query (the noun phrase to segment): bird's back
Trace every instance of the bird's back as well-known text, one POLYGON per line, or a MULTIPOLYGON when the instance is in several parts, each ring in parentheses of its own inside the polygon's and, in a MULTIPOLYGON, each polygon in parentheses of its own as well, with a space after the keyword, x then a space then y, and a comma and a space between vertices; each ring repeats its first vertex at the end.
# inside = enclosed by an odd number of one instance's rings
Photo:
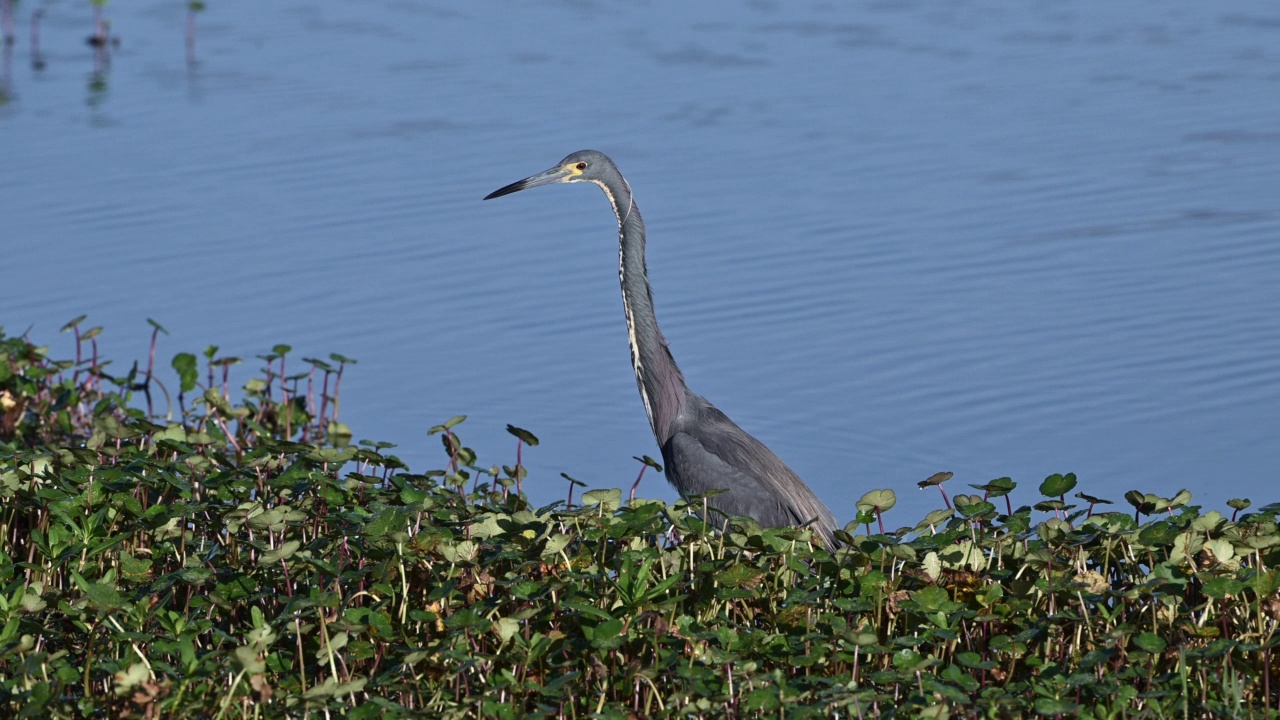
POLYGON ((780 458, 702 397, 689 393, 681 413, 671 424, 669 436, 661 446, 668 478, 682 495, 695 495, 717 490, 727 491, 710 499, 708 504, 727 515, 753 517, 765 527, 802 525, 813 521, 811 526, 827 547, 834 547, 835 519, 831 512, 803 481, 780 458))

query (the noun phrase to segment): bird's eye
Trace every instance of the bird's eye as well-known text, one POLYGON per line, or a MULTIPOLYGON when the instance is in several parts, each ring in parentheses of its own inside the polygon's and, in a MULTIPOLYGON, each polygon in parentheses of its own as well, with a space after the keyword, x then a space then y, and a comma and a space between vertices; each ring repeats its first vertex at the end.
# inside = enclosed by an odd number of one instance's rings
POLYGON ((577 170, 582 171, 586 169, 587 165, 587 163, 583 162, 578 162, 575 166, 577 170))

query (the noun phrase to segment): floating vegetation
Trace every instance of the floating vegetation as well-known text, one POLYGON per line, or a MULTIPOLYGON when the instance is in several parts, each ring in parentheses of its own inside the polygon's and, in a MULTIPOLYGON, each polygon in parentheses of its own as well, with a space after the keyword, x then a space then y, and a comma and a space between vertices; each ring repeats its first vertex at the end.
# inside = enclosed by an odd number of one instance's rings
MULTIPOLYGON (((515 465, 485 465, 461 437, 462 417, 430 429, 442 446, 439 468, 413 473, 382 442, 358 441, 337 417, 340 380, 350 358, 296 360, 287 346, 272 348, 250 380, 232 385, 232 369, 245 362, 210 350, 175 357, 169 386, 155 366, 156 323, 147 366, 116 375, 95 351, 98 330, 77 322, 74 360, 56 361, 26 338, 0 337, 0 712, 10 717, 789 717, 1276 717, 1280 539, 1276 503, 1250 512, 1246 500, 1231 501, 1231 517, 1192 505, 1189 492, 1166 498, 1134 491, 1115 501, 1083 493, 1071 474, 1053 475, 1031 490, 1005 477, 950 496, 921 522, 893 530, 893 492, 869 491, 833 553, 802 529, 709 528, 688 504, 624 498, 623 490, 588 490, 578 506, 531 507, 519 489, 527 479, 521 453, 538 444, 534 434, 515 427, 515 465)), ((940 473, 921 484, 940 488, 953 479, 940 473)))

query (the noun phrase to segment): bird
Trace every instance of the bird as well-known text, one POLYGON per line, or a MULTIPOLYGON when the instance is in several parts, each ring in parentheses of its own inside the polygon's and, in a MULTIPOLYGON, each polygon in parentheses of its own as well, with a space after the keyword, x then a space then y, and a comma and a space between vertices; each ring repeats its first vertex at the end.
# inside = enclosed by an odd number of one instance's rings
POLYGON ((633 368, 646 415, 664 461, 666 478, 685 499, 719 490, 705 501, 711 508, 726 516, 748 516, 764 527, 809 526, 827 549, 835 548, 835 516, 800 477, 759 440, 745 431, 707 400, 689 389, 657 321, 645 260, 646 230, 629 184, 608 156, 596 150, 581 150, 567 156, 550 169, 502 187, 483 198, 489 200, 544 185, 560 183, 591 183, 601 188, 614 209, 619 229, 619 275, 633 368))

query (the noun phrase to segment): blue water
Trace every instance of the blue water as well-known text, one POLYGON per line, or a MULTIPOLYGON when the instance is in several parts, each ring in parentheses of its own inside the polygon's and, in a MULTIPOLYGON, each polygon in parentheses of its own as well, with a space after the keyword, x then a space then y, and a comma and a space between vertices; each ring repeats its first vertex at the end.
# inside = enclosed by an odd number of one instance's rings
MULTIPOLYGON (((1044 475, 1075 471, 1085 491, 1119 501, 1128 488, 1171 495, 1184 486, 1211 507, 1237 496, 1275 502, 1280 437, 1280 13, 1272 1, 1098 3, 901 2, 822 4, 413 2, 212 3, 198 18, 192 65, 184 47, 185 2, 110 3, 106 14, 121 45, 102 55, 84 43, 93 23, 88 2, 17 2, 14 44, 5 53, 0 117, 0 324, 69 356, 72 344, 57 328, 82 312, 106 328, 102 351, 122 365, 145 356, 151 317, 168 327, 161 357, 214 345, 248 359, 284 341, 307 357, 336 352, 360 359, 343 381, 341 417, 362 437, 393 441, 413 467, 439 466, 439 444, 425 429, 460 412, 470 416, 461 433, 486 465, 514 462, 510 422, 540 435, 526 488, 539 504, 564 496, 562 471, 598 487, 629 486, 640 468, 631 456, 657 453, 632 378, 618 293, 615 220, 598 190, 580 186, 545 188, 485 203, 484 194, 589 146, 611 154, 628 177, 649 225, 649 266, 661 323, 689 383, 784 457, 845 520, 865 490, 888 487, 900 494, 889 524, 911 524, 941 500, 914 485, 940 469, 956 472, 952 492, 1008 474, 1028 488, 1014 497, 1029 504, 1044 475), (41 70, 32 67, 31 14, 40 8, 41 70)), ((641 493, 674 499, 666 483, 648 474, 641 493)))

